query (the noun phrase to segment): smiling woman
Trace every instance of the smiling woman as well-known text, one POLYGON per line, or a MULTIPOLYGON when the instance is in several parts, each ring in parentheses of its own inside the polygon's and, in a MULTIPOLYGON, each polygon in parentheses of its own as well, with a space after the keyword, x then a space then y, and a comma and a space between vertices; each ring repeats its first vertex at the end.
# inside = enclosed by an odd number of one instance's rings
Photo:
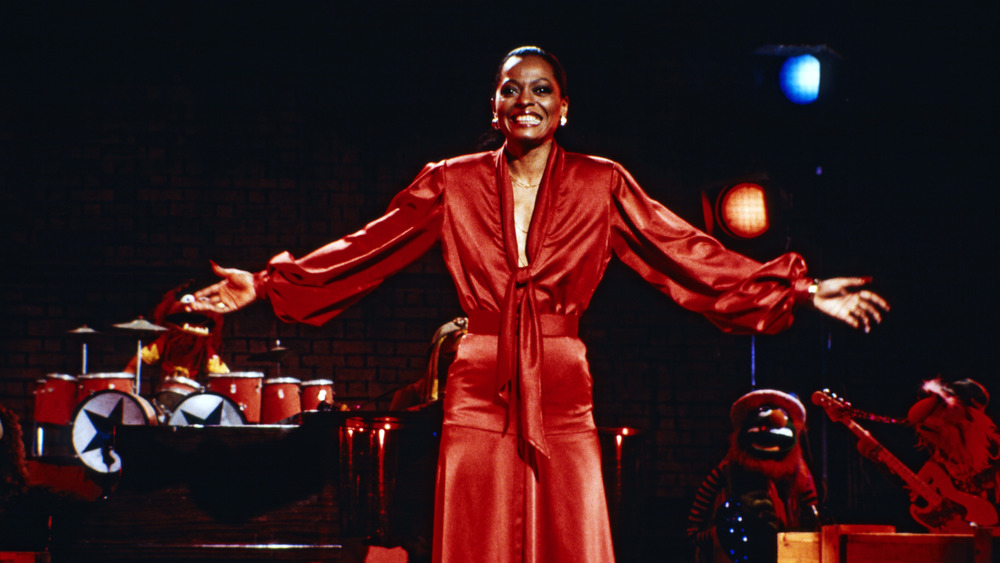
POLYGON ((493 100, 494 124, 506 141, 501 148, 428 164, 410 185, 395 197, 385 215, 358 231, 298 259, 283 251, 256 273, 212 266, 223 281, 197 292, 188 310, 233 312, 253 302, 267 299, 279 317, 290 322, 325 323, 439 243, 469 324, 447 376, 436 491, 433 551, 435 561, 545 562, 564 561, 607 563, 614 559, 600 464, 600 449, 593 415, 592 378, 577 326, 613 254, 681 306, 700 313, 725 331, 774 333, 790 326, 798 305, 810 304, 858 329, 878 324, 887 305, 881 297, 861 288, 864 278, 840 278, 818 281, 808 275, 804 258, 790 253, 763 264, 730 251, 649 197, 626 170, 612 160, 564 151, 554 139, 569 110, 565 73, 555 56, 535 46, 512 50, 499 64, 493 100))

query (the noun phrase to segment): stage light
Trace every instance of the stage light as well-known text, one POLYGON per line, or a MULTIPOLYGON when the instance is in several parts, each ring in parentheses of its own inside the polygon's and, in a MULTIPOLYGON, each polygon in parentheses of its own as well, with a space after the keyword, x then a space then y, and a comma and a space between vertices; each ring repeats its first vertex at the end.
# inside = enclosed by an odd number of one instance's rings
MULTIPOLYGON (((758 96, 757 100, 763 109, 773 109, 776 102, 784 105, 829 107, 843 97, 841 92, 836 91, 837 75, 842 72, 840 55, 825 45, 768 45, 755 50, 753 54, 753 82, 758 96)), ((816 113, 817 109, 808 110, 816 113)))
POLYGON ((746 239, 758 237, 765 233, 770 225, 764 188, 758 184, 746 182, 734 185, 723 190, 717 200, 716 213, 719 225, 732 236, 746 239))
POLYGON ((786 59, 782 65, 779 76, 780 87, 786 98, 793 103, 802 105, 815 102, 819 97, 821 77, 821 68, 819 60, 811 54, 804 54, 786 59))

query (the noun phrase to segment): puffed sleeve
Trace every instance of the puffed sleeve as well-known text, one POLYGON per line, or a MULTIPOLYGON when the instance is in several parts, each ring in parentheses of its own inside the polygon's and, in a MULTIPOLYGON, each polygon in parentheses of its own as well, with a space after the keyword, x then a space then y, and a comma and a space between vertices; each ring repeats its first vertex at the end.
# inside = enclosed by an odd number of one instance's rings
POLYGON ((285 321, 322 325, 379 285, 383 280, 415 261, 435 244, 440 236, 443 213, 442 200, 445 164, 428 164, 410 185, 393 199, 386 213, 360 230, 297 259, 285 251, 272 258, 263 272, 258 273, 255 287, 260 298, 269 299, 277 315, 285 321))
POLYGON ((640 274, 643 278, 686 308, 702 314, 726 332, 776 333, 792 325, 794 306, 809 299, 808 288, 811 283, 804 259, 797 254, 789 253, 763 264, 727 249, 715 239, 693 227, 647 195, 625 169, 617 165, 612 187, 612 198, 616 208, 612 216, 612 248, 621 260, 640 274))

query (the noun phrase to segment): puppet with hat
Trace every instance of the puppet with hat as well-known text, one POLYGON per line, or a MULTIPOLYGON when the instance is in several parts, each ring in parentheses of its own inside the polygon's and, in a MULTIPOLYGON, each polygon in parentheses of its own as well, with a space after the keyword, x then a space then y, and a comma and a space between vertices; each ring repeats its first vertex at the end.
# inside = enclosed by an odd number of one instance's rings
MULTIPOLYGON (((173 377, 182 377, 197 381, 202 380, 210 373, 228 373, 229 369, 219 356, 222 346, 222 333, 223 315, 211 312, 185 313, 186 300, 191 296, 181 294, 192 282, 188 282, 166 292, 152 314, 153 322, 168 329, 154 342, 143 347, 141 352, 143 364, 159 365, 162 378, 173 377)), ((136 358, 132 358, 125 371, 130 373, 136 372, 136 358)))
POLYGON ((751 392, 739 398, 732 406, 730 414, 733 429, 728 454, 709 474, 698 489, 688 519, 688 536, 696 545, 699 562, 775 561, 778 531, 814 529, 818 528, 817 494, 812 476, 803 456, 802 440, 805 432, 806 409, 795 396, 778 390, 764 389, 751 392))
MULTIPOLYGON (((945 384, 938 378, 924 383, 923 389, 927 394, 909 409, 906 421, 914 430, 920 447, 928 452, 929 458, 916 475, 942 491, 954 490, 988 500, 995 508, 1000 502, 1000 473, 997 460, 1000 455, 1000 439, 994 421, 985 413, 989 395, 984 386, 969 378, 945 384)), ((990 518, 993 522, 976 522, 985 525, 996 524, 996 510, 990 518)))

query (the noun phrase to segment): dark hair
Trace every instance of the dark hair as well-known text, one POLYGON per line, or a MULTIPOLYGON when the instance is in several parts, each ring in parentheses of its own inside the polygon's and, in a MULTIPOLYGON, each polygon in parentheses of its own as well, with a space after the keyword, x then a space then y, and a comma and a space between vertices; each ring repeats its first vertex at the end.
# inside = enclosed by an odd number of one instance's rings
POLYGON ((565 69, 555 55, 537 46, 523 46, 510 51, 501 61, 497 68, 494 78, 494 87, 499 82, 503 67, 510 58, 517 57, 537 56, 543 58, 552 68, 562 97, 567 96, 567 79, 565 69))

